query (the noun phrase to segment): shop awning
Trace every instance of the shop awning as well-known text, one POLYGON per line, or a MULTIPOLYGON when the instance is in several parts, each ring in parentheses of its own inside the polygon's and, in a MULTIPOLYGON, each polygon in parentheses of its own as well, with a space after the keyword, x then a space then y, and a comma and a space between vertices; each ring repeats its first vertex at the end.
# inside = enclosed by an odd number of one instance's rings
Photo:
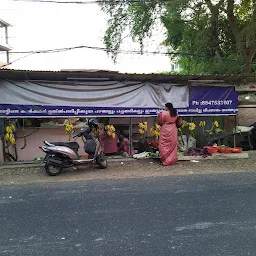
POLYGON ((206 115, 236 115, 238 107, 238 96, 234 87, 182 86, 176 84, 166 83, 153 83, 128 81, 124 82, 116 81, 64 81, 60 82, 52 81, 10 81, 2 80, 0 83, 0 117, 61 117, 108 116, 154 116, 161 111, 166 102, 172 102, 181 116, 206 115))

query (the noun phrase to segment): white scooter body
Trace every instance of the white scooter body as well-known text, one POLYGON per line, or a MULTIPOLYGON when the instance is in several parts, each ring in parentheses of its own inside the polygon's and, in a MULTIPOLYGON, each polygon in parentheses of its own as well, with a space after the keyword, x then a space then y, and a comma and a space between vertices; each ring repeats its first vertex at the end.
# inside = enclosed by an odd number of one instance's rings
POLYGON ((57 145, 44 141, 45 146, 39 147, 47 154, 44 160, 45 164, 45 170, 49 175, 54 176, 58 174, 63 168, 67 168, 72 166, 76 166, 88 163, 96 162, 102 169, 107 168, 107 161, 104 155, 102 147, 100 141, 96 138, 94 138, 96 143, 96 148, 94 154, 92 158, 80 158, 77 151, 79 147, 78 143, 74 142, 68 143, 56 142, 61 145, 57 145), (58 169, 58 171, 50 171, 48 167, 54 167, 58 169), (73 145, 73 149, 71 146, 68 145, 73 145))

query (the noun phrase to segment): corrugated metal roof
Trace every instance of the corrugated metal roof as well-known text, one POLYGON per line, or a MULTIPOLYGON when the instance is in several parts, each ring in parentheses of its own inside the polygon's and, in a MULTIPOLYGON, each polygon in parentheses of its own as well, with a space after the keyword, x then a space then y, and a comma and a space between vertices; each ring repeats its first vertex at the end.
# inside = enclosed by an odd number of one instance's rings
MULTIPOLYGON (((15 72, 44 72, 59 73, 63 71, 58 70, 54 71, 56 70, 37 70, 23 69, 17 69, 19 68, 15 69, 11 68, 8 70, 15 72)), ((1 73, 1 68, 0 71, 1 73)))
POLYGON ((194 85, 200 83, 215 83, 220 85, 220 86, 224 83, 235 84, 242 83, 246 81, 256 81, 256 76, 229 75, 208 75, 198 74, 180 75, 176 75, 156 73, 145 74, 137 73, 120 73, 116 71, 104 70, 71 70, 73 69, 55 71, 51 70, 34 70, 12 69, 0 69, 0 75, 2 79, 25 80, 44 80, 63 81, 73 79, 79 80, 88 78, 89 79, 101 79, 106 78, 110 80, 115 80, 120 81, 124 80, 139 81, 164 82, 180 83, 184 83, 194 85))

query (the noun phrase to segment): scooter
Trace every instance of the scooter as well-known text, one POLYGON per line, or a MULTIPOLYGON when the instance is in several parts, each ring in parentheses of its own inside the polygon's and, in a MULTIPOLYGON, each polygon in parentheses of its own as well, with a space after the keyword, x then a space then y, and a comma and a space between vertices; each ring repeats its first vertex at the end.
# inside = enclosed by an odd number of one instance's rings
MULTIPOLYGON (((94 163, 98 164, 101 169, 107 168, 108 163, 103 151, 100 141, 96 137, 92 136, 92 138, 96 144, 95 152, 88 153, 88 158, 83 158, 78 155, 79 144, 75 141, 73 142, 55 142, 49 143, 51 142, 44 141, 45 146, 39 147, 41 149, 46 153, 46 155, 43 161, 45 164, 44 168, 47 174, 51 176, 55 176, 59 174, 63 169, 86 164, 90 163, 94 163)), ((77 135, 73 137, 73 138, 77 138, 77 135)))

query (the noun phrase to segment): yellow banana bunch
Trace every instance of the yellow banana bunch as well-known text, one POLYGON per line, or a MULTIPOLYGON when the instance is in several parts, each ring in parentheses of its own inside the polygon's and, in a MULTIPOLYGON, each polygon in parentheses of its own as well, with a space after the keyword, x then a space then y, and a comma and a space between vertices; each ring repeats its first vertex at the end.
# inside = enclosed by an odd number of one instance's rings
POLYGON ((71 123, 67 123, 66 125, 65 123, 65 128, 66 134, 70 134, 70 133, 73 129, 73 125, 71 123))
POLYGON ((11 144, 15 144, 16 142, 15 138, 14 137, 13 131, 15 131, 15 126, 12 124, 8 125, 10 126, 6 126, 6 131, 5 140, 11 144))
POLYGON ((157 139, 159 139, 160 135, 160 125, 157 125, 157 124, 153 126, 150 130, 151 135, 157 139))
POLYGON ((202 127, 203 134, 204 134, 205 126, 206 126, 206 122, 204 121, 200 121, 199 126, 202 127))
POLYGON ((15 131, 15 126, 12 124, 9 125, 9 126, 12 131, 15 131))
POLYGON ((116 130, 114 126, 112 125, 107 125, 106 127, 108 136, 113 137, 111 138, 115 139, 115 132, 116 130))
POLYGON ((144 124, 144 129, 146 132, 147 128, 147 122, 142 123, 144 124))
POLYGON ((139 123, 138 127, 139 125, 139 132, 142 136, 147 130, 147 122, 142 122, 140 123, 139 123))
POLYGON ((10 136, 9 138, 9 133, 6 133, 5 137, 6 141, 10 141, 9 140, 10 136))
POLYGON ((142 129, 139 129, 139 133, 142 135, 146 132, 142 129))
POLYGON ((160 137, 160 133, 155 130, 154 129, 151 133, 153 137, 155 137, 157 139, 160 137))
POLYGON ((6 132, 9 134, 13 133, 12 132, 12 128, 11 130, 10 126, 7 126, 6 128, 6 132))
POLYGON ((189 130, 191 131, 195 130, 196 126, 195 123, 191 122, 190 124, 189 122, 189 130))
POLYGON ((116 131, 114 126, 112 125, 108 125, 107 127, 108 131, 113 132, 115 132, 116 131))
POLYGON ((219 127, 219 125, 218 121, 214 121, 213 124, 215 127, 219 127))
POLYGON ((201 127, 205 127, 206 123, 205 121, 200 121, 199 126, 201 127))
POLYGON ((139 123, 138 127, 139 125, 139 129, 146 131, 147 129, 147 122, 142 122, 140 123, 139 123))
POLYGON ((10 141, 10 143, 14 145, 16 142, 14 138, 11 138, 10 141))
POLYGON ((183 124, 181 128, 183 128, 189 126, 189 123, 187 121, 183 120, 183 124))

